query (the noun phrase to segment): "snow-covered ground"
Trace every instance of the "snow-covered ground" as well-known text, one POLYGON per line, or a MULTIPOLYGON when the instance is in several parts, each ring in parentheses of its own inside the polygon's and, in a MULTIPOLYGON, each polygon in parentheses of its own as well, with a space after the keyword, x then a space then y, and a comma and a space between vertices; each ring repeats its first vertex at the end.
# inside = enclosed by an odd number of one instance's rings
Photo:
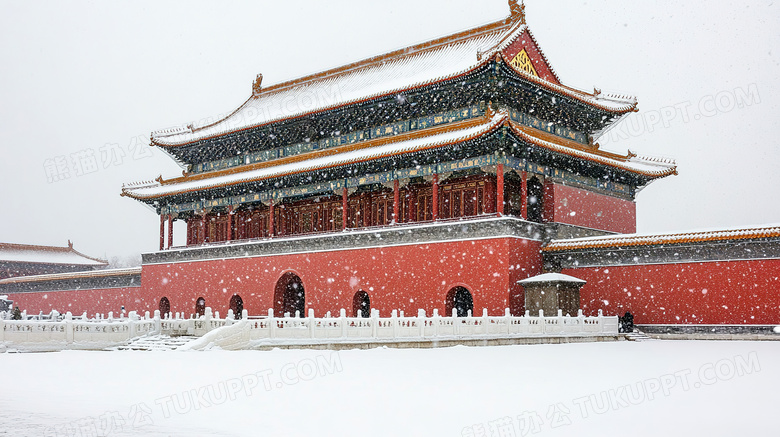
POLYGON ((339 351, 290 350, 226 352, 95 352, 73 351, 54 353, 0 354, 3 382, 0 387, 0 435, 27 436, 351 436, 478 436, 569 435, 694 436, 776 435, 777 400, 780 387, 780 342, 651 341, 610 343, 409 350, 384 349, 339 351))

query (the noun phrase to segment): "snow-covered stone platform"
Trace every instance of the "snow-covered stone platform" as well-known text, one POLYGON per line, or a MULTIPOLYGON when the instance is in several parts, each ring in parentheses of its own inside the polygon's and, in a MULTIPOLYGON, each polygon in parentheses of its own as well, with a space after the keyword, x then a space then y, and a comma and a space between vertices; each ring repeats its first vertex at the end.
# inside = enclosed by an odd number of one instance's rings
POLYGON ((311 310, 307 317, 275 317, 271 309, 266 317, 250 317, 245 310, 238 321, 230 311, 224 319, 207 308, 204 317, 184 319, 179 313, 172 318, 161 318, 158 311, 153 318, 147 313, 143 318, 132 312, 125 318, 75 318, 69 314, 62 316, 52 315, 46 320, 0 320, 0 345, 18 350, 49 351, 72 349, 99 349, 114 348, 130 343, 139 337, 156 335, 200 337, 178 348, 186 350, 219 348, 232 350, 255 349, 267 349, 276 347, 341 349, 346 348, 370 348, 382 346, 407 347, 436 347, 459 345, 489 345, 557 343, 618 340, 618 318, 600 315, 595 317, 584 317, 581 312, 575 317, 564 316, 559 312, 557 316, 547 317, 542 313, 536 318, 527 314, 521 317, 510 316, 508 309, 504 316, 489 316, 485 310, 482 316, 454 317, 441 317, 436 310, 430 317, 421 310, 416 317, 394 312, 388 317, 380 317, 376 310, 367 318, 347 317, 343 309, 337 318, 328 314, 318 319, 311 310))

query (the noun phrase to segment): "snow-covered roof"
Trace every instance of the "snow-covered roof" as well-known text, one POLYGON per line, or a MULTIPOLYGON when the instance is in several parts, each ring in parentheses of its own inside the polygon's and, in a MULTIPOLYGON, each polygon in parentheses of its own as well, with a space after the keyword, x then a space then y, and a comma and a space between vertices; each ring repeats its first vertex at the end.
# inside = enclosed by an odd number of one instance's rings
POLYGON ((503 125, 508 125, 520 138, 543 148, 654 178, 666 176, 677 172, 674 163, 650 158, 641 158, 634 155, 622 156, 594 149, 589 150, 574 142, 549 136, 542 140, 543 132, 511 123, 506 112, 500 111, 482 118, 469 120, 441 127, 435 127, 403 135, 376 139, 337 148, 316 151, 275 160, 211 173, 190 175, 167 181, 160 179, 156 182, 137 186, 123 187, 123 195, 140 200, 149 199, 234 185, 340 166, 441 147, 470 140, 488 134, 503 125))
POLYGON ((95 278, 116 276, 141 275, 141 267, 134 267, 136 268, 112 269, 88 271, 64 273, 29 276, 21 277, 14 277, 0 280, 0 285, 36 282, 45 282, 50 281, 74 279, 95 278))
POLYGON ((557 273, 547 273, 519 281, 517 282, 523 285, 538 283, 549 283, 553 282, 564 283, 568 283, 585 284, 586 281, 575 277, 563 274, 557 273))
POLYGON ((432 128, 410 134, 377 139, 329 150, 319 151, 277 160, 279 165, 261 167, 263 164, 246 166, 245 171, 237 172, 232 171, 216 172, 219 176, 202 178, 197 176, 182 177, 176 180, 139 187, 123 187, 123 194, 136 199, 147 199, 263 180, 281 176, 318 170, 425 150, 465 141, 481 136, 497 128, 507 120, 506 113, 497 113, 488 119, 484 118, 456 123, 446 129, 432 128), (329 155, 334 150, 344 152, 329 155))
POLYGON ((72 244, 67 247, 59 247, 0 243, 0 262, 13 262, 22 263, 47 264, 89 266, 106 266, 108 262, 95 258, 89 257, 73 249, 72 244))
POLYGON ((555 152, 588 160, 653 178, 660 178, 677 173, 676 162, 670 159, 639 156, 630 152, 627 156, 623 156, 591 148, 587 148, 578 143, 550 135, 533 128, 527 127, 511 122, 513 132, 522 139, 530 143, 555 152))
MULTIPOLYGON (((179 146, 267 124, 336 108, 414 89, 456 78, 474 71, 495 59, 502 59, 508 64, 512 60, 503 59, 503 51, 525 32, 535 41, 523 22, 508 19, 361 61, 341 67, 257 90, 244 104, 227 116, 213 123, 168 129, 152 133, 152 143, 164 147, 179 146)), ((635 110, 637 100, 630 98, 593 94, 567 87, 513 68, 520 77, 558 94, 572 98, 606 111, 620 114, 635 110)))
POLYGON ((657 245, 691 243, 713 241, 728 241, 780 237, 780 224, 745 228, 743 227, 731 229, 705 230, 674 233, 652 234, 637 234, 610 236, 594 237, 564 240, 553 240, 542 250, 548 252, 614 247, 652 246, 657 245))

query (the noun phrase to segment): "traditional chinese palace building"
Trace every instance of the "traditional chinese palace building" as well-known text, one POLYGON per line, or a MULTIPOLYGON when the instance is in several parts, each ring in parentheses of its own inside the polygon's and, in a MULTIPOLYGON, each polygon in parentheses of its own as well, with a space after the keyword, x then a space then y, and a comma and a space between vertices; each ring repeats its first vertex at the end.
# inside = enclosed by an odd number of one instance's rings
POLYGON ((84 271, 89 271, 104 268, 109 265, 107 261, 85 255, 74 249, 72 244, 69 240, 67 247, 44 246, 6 243, 0 243, 0 279, 48 274, 84 271))
MULTIPOLYGON (((471 309, 502 315, 506 307, 519 316, 525 311, 521 280, 547 272, 562 272, 587 280, 580 301, 585 313, 633 311, 640 323, 777 323, 777 297, 754 298, 757 306, 737 315, 717 307, 734 296, 724 284, 708 284, 707 315, 689 306, 698 306, 702 288, 687 280, 681 289, 673 278, 692 272, 708 280, 726 264, 747 275, 746 258, 777 272, 779 228, 740 231, 739 242, 764 249, 760 260, 746 250, 728 253, 714 247, 729 247, 735 234, 652 237, 625 236, 636 232, 636 194, 652 182, 677 173, 674 161, 601 150, 597 142, 600 135, 638 107, 636 98, 579 90, 562 84, 527 25, 522 4, 510 0, 511 17, 494 23, 298 79, 267 86, 259 75, 247 100, 228 116, 216 122, 154 132, 150 140, 186 169, 181 176, 123 187, 122 195, 154 207, 160 218, 160 251, 144 254, 139 287, 124 297, 105 289, 106 301, 136 309, 200 313, 204 306, 263 314, 271 307, 276 313, 337 312, 344 307, 354 315, 367 315, 369 309, 415 313, 419 309, 464 315, 471 309), (173 247, 173 221, 186 221, 187 247, 173 247)), ((764 286, 777 285, 769 275, 764 286)))

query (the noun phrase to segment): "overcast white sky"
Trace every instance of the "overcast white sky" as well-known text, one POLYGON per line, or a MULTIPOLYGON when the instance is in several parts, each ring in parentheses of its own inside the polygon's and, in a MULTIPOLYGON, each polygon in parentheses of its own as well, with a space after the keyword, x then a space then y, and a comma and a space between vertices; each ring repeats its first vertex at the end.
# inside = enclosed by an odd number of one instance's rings
MULTIPOLYGON (((151 209, 119 195, 123 183, 177 175, 182 170, 159 150, 147 151, 149 132, 231 112, 248 97, 255 74, 262 73, 268 85, 500 19, 508 15, 507 0, 445 0, 343 1, 288 0, 281 1, 113 1, 2 1, 0 17, 0 128, 3 156, 0 162, 0 241, 63 246, 71 238, 78 250, 99 257, 125 256, 157 249, 159 220, 151 209), (74 168, 73 162, 92 153, 97 159, 97 168, 74 168), (64 170, 46 165, 68 162, 67 179, 64 170), (140 138, 144 149, 133 148, 140 138)), ((638 96, 641 111, 601 142, 607 150, 671 157, 678 160, 680 175, 653 183, 638 195, 639 231, 651 232, 780 222, 778 136, 780 132, 780 4, 774 1, 639 1, 528 0, 528 23, 563 83, 588 90, 594 88, 638 96)), ((177 243, 183 242, 183 228, 177 227, 177 243)))

